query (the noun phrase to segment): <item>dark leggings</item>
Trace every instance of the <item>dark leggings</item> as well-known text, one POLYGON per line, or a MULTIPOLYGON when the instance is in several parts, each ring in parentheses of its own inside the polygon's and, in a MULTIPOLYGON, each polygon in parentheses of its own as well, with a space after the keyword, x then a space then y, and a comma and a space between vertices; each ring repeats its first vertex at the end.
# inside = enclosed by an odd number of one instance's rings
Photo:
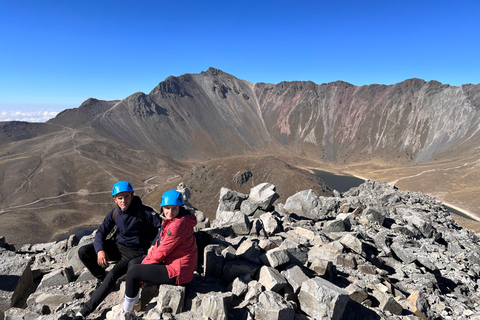
POLYGON ((140 289, 140 282, 144 282, 156 285, 167 284, 176 284, 176 277, 170 279, 168 273, 166 266, 162 264, 140 264, 144 257, 140 257, 130 261, 127 274, 126 281, 126 286, 125 295, 130 298, 134 298, 138 293, 140 289))

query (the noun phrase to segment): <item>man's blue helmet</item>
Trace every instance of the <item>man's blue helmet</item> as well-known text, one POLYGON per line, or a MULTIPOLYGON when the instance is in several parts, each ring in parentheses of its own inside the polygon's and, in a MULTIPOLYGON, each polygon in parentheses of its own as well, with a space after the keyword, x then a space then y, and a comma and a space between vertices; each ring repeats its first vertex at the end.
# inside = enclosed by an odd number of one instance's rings
POLYGON ((168 205, 173 205, 180 206, 184 205, 183 194, 175 190, 169 190, 163 194, 160 206, 161 207, 168 205))
POLYGON ((116 183, 115 183, 112 190, 112 196, 114 196, 122 192, 134 192, 133 188, 129 182, 127 181, 120 181, 116 183))

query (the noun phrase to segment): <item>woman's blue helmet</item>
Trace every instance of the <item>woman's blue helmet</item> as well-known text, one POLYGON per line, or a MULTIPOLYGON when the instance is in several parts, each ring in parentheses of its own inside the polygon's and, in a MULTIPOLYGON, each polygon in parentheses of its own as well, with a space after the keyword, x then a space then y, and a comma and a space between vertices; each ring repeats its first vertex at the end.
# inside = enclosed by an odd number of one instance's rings
POLYGON ((168 205, 173 205, 180 206, 184 205, 183 194, 175 190, 169 190, 164 193, 161 200, 160 207, 162 207, 168 205))
POLYGON ((120 181, 116 183, 115 183, 112 190, 112 196, 114 196, 122 192, 134 192, 133 188, 129 182, 127 181, 120 181))

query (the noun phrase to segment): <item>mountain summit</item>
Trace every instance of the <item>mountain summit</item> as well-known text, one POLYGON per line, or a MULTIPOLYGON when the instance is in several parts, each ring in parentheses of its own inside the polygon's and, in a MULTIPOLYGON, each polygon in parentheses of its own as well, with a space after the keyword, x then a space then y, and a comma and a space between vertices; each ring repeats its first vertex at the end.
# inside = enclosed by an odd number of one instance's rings
MULTIPOLYGON (((215 206, 219 187, 231 182, 242 173, 255 171, 256 176, 243 184, 244 191, 256 183, 271 181, 288 197, 299 189, 291 183, 306 184, 328 194, 328 189, 310 173, 301 168, 324 168, 331 171, 350 172, 376 180, 391 182, 404 189, 425 192, 480 216, 477 192, 480 128, 480 86, 470 84, 456 87, 419 79, 410 79, 394 85, 371 85, 358 87, 342 81, 320 84, 309 81, 282 82, 277 84, 250 83, 213 67, 204 72, 166 78, 149 93, 137 92, 121 100, 111 101, 88 99, 78 108, 65 110, 44 124, 2 122, 0 134, 0 172, 2 176, 0 225, 10 226, 0 230, 11 243, 49 241, 70 229, 87 225, 98 225, 111 204, 108 194, 112 184, 119 180, 130 180, 139 195, 157 194, 163 189, 172 187, 181 179, 199 187, 193 190, 192 199, 205 206, 206 215, 215 206), (225 181, 214 187, 208 186, 210 181, 225 181), (275 159, 271 164, 263 159, 275 159)), ((158 199, 151 198, 153 207, 158 199)))

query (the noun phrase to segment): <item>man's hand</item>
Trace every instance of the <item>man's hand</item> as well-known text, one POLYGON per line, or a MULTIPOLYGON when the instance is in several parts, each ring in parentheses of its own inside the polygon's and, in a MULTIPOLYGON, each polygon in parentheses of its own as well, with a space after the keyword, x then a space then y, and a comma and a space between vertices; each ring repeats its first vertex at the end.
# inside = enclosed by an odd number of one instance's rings
POLYGON ((104 267, 104 268, 108 266, 107 259, 108 261, 108 256, 104 250, 100 250, 97 254, 97 262, 99 266, 104 267))
POLYGON ((150 252, 154 247, 155 246, 151 246, 148 250, 147 254, 151 253, 150 252))

